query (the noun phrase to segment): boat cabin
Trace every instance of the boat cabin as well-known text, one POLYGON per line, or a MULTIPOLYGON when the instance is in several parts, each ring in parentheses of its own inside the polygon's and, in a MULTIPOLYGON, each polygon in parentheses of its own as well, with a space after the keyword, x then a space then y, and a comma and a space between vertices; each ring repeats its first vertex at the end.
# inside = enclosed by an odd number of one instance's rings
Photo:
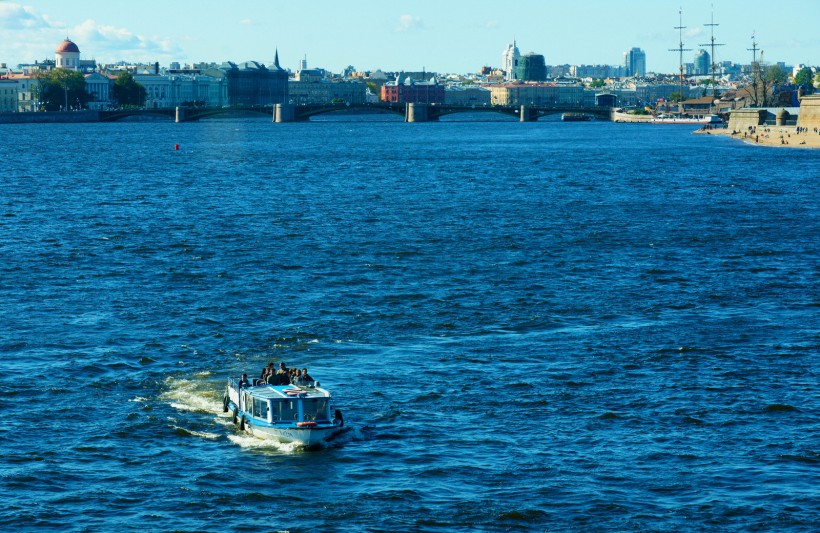
POLYGON ((312 387, 298 387, 290 385, 263 385, 238 388, 239 379, 231 378, 228 386, 230 399, 243 412, 254 419, 273 425, 278 424, 327 423, 332 422, 331 405, 331 397, 329 392, 316 386, 312 387))

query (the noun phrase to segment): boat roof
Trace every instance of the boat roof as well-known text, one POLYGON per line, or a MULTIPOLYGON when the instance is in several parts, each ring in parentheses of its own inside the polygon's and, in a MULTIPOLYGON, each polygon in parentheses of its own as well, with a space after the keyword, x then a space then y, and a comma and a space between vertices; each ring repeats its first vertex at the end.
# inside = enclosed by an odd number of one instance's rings
POLYGON ((298 398, 325 398, 330 397, 330 393, 326 390, 318 387, 315 388, 303 387, 292 385, 259 385, 245 388, 254 397, 269 399, 298 398))

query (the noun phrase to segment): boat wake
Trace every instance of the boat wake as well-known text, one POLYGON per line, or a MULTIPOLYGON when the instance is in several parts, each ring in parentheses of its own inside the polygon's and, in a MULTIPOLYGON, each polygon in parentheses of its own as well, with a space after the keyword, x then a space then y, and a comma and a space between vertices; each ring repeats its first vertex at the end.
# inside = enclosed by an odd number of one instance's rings
POLYGON ((280 453, 287 453, 289 454, 301 452, 305 448, 296 443, 284 443, 273 440, 265 440, 249 435, 241 433, 232 434, 227 437, 229 441, 244 449, 249 449, 263 451, 274 451, 280 453))
POLYGON ((168 402, 170 406, 180 411, 216 414, 222 414, 222 406, 220 393, 214 390, 211 382, 169 377, 166 381, 167 390, 160 395, 160 400, 168 402))

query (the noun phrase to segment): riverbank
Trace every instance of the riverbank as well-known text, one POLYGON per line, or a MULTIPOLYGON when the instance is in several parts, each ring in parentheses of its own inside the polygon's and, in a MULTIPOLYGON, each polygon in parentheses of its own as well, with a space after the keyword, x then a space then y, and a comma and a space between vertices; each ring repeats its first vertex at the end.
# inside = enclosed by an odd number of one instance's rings
POLYGON ((758 126, 746 131, 734 131, 728 128, 720 129, 700 129, 694 132, 698 134, 726 135, 750 144, 755 144, 765 146, 803 148, 820 148, 820 130, 800 130, 795 126, 758 126))

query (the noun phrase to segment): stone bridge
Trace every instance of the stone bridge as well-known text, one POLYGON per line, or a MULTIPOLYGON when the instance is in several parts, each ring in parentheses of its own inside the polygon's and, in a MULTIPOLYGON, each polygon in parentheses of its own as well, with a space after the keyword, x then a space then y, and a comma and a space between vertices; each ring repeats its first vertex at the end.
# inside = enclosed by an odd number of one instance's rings
POLYGON ((535 121, 546 115, 569 113, 592 115, 604 120, 610 120, 610 107, 591 107, 560 105, 548 106, 502 106, 431 104, 399 104, 382 102, 370 104, 347 104, 305 105, 277 104, 273 106, 180 107, 147 109, 127 109, 103 111, 99 112, 99 120, 104 122, 121 120, 128 117, 143 116, 167 117, 178 122, 189 122, 211 117, 221 116, 258 114, 268 116, 276 123, 303 121, 320 114, 345 112, 352 113, 392 113, 403 117, 406 122, 421 122, 436 121, 443 116, 459 113, 499 113, 512 116, 523 122, 535 121))

